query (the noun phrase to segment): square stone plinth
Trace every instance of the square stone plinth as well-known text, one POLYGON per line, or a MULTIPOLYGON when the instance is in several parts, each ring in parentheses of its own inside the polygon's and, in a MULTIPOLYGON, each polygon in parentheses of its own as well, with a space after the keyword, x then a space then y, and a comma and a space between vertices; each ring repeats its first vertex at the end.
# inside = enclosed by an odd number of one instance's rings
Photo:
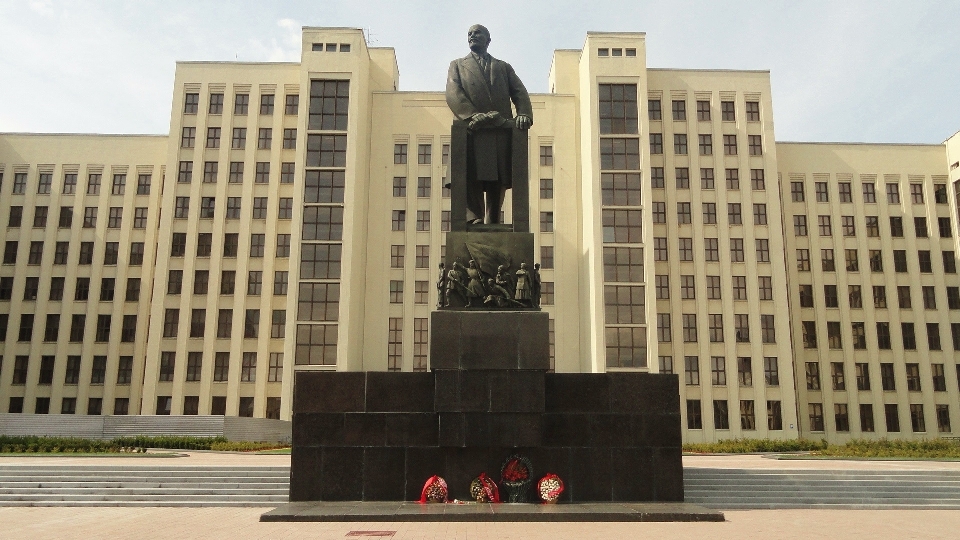
POLYGON ((498 311, 494 312, 441 310, 431 313, 431 368, 435 370, 448 369, 473 370, 494 369, 549 370, 549 317, 547 313, 534 311, 498 311))

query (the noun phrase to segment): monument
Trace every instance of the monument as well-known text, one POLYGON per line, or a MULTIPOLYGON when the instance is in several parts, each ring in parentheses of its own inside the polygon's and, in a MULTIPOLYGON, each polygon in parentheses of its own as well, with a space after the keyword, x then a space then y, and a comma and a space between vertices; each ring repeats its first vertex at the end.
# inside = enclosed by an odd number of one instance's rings
MULTIPOLYGON (((487 28, 477 24, 468 30, 469 54, 450 63, 445 97, 455 118, 451 127, 451 230, 447 235, 446 261, 439 266, 437 287, 440 297, 430 325, 430 372, 298 372, 295 377, 290 501, 412 501, 420 499, 425 480, 435 475, 445 478, 451 498, 471 499, 470 484, 483 473, 498 476, 505 459, 521 460, 537 476, 552 472, 566 485, 559 502, 608 501, 683 501, 678 379, 675 375, 636 373, 549 373, 549 315, 539 309, 539 265, 534 262, 534 235, 529 231, 528 130, 533 124, 532 106, 525 88, 510 65, 487 54, 491 38, 487 28), (502 223, 501 210, 507 189, 513 189, 511 223, 502 223)), ((536 494, 513 491, 509 500, 536 500, 536 494)))

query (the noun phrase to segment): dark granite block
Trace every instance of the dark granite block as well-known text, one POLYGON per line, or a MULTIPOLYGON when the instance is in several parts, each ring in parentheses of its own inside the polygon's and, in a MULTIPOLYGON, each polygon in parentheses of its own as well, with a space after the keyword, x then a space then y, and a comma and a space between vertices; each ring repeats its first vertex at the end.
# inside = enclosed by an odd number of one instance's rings
POLYGON ((490 396, 490 373, 485 371, 473 370, 460 370, 458 382, 459 410, 463 412, 484 412, 489 410, 490 396))
MULTIPOLYGON (((569 482, 571 474, 571 468, 578 465, 570 462, 571 449, 566 447, 555 447, 551 448, 540 446, 539 447, 521 448, 517 449, 516 453, 528 457, 531 461, 534 471, 534 486, 538 480, 548 473, 557 474, 565 484, 569 482)), ((571 502, 571 491, 568 487, 561 495, 559 502, 571 502)), ((535 492, 531 499, 537 501, 535 492)))
POLYGON ((540 317, 523 317, 518 320, 518 332, 520 337, 518 345, 519 363, 520 367, 539 368, 549 369, 549 316, 546 312, 540 317))
POLYGON ((608 501, 612 499, 612 487, 611 450, 606 448, 576 448, 571 451, 571 460, 576 465, 572 467, 567 487, 572 491, 571 496, 575 502, 597 501, 608 501))
POLYGON ((549 317, 545 312, 529 311, 463 311, 445 310, 432 312, 433 329, 431 333, 431 369, 536 369, 545 371, 549 369, 548 332, 549 317))
POLYGON ((508 312, 498 313, 475 312, 477 313, 461 313, 460 347, 460 364, 462 369, 504 369, 517 368, 519 364, 518 350, 519 345, 518 320, 515 313, 508 312))
POLYGON ((344 413, 297 413, 293 415, 292 430, 292 444, 297 447, 304 446, 337 446, 343 444, 343 435, 344 413))
POLYGON ((445 457, 444 477, 447 482, 451 498, 458 498, 462 500, 472 500, 468 490, 470 482, 482 472, 499 482, 499 470, 502 462, 510 454, 509 450, 493 447, 482 447, 480 448, 450 448, 444 449, 445 457))
POLYGON ((460 411, 460 387, 459 378, 462 371, 454 369, 434 369, 433 374, 435 377, 434 411, 460 411))
POLYGON ((654 500, 655 493, 654 486, 656 472, 653 468, 652 459, 652 451, 648 448, 615 448, 611 450, 612 501, 645 501, 654 500))
POLYGON ((366 372, 366 412, 434 412, 434 377, 432 373, 399 372, 366 372))
POLYGON ((632 426, 632 419, 630 415, 599 414, 590 415, 590 441, 589 446, 598 447, 620 447, 629 446, 631 442, 632 426))
POLYGON ((545 372, 537 370, 511 370, 507 371, 491 371, 490 388, 490 399, 489 410, 493 412, 543 412, 545 387, 544 378, 545 372))
POLYGON ((401 448, 364 448, 363 453, 363 500, 397 501, 403 500, 405 483, 405 451, 401 448))
POLYGON ((610 380, 610 402, 611 412, 637 413, 636 412, 653 413, 675 412, 679 410, 679 382, 676 374, 618 373, 607 373, 610 380))
POLYGON ((290 487, 289 497, 291 501, 306 501, 321 500, 321 449, 314 447, 305 447, 293 446, 291 454, 290 487))
POLYGON ((465 422, 466 447, 500 446, 504 447, 535 446, 540 444, 542 437, 541 415, 533 413, 464 413, 465 422))
POLYGON ((444 447, 461 447, 466 445, 466 422, 464 413, 442 412, 439 415, 439 425, 438 432, 439 446, 444 447))
POLYGON ((571 413, 548 413, 543 415, 543 445, 549 447, 584 447, 589 446, 591 438, 591 426, 590 415, 571 413))
POLYGON ((386 425, 386 446, 438 446, 439 437, 438 432, 439 424, 438 415, 434 413, 387 413, 385 417, 386 425))
POLYGON ((681 454, 681 448, 679 447, 652 449, 652 465, 656 474, 654 483, 655 501, 684 501, 683 482, 683 470, 681 454))
POLYGON ((386 442, 385 413, 346 413, 344 417, 343 438, 343 446, 384 446, 386 442))
POLYGON ((364 410, 364 403, 366 374, 362 372, 300 372, 295 373, 293 413, 326 412, 359 412, 364 410))
POLYGON ((640 438, 642 446, 655 447, 678 447, 682 445, 681 434, 681 421, 679 413, 671 414, 648 414, 642 415, 641 432, 640 438))
POLYGON ((407 448, 405 454, 405 480, 404 500, 413 501, 419 500, 422 489, 427 479, 434 475, 443 475, 443 469, 445 465, 445 459, 443 451, 439 448, 424 448, 407 448))
POLYGON ((605 374, 593 374, 547 373, 545 380, 545 412, 608 412, 610 408, 610 398, 609 377, 605 374))
POLYGON ((519 415, 514 419, 515 432, 511 446, 524 447, 539 447, 543 441, 543 418, 542 414, 532 414, 528 413, 519 415))
POLYGON ((361 499, 363 490, 363 452, 355 448, 331 447, 324 447, 322 451, 320 490, 321 500, 333 501, 337 500, 350 501, 361 499))

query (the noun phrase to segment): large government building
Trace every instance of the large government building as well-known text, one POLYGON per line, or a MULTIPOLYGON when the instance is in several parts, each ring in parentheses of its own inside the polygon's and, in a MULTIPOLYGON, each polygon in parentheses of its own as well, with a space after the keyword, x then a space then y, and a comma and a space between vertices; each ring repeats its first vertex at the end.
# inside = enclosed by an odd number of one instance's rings
MULTIPOLYGON (((299 370, 429 370, 429 321, 438 299, 436 280, 451 219, 446 179, 452 116, 441 92, 401 92, 394 50, 368 47, 360 29, 304 28, 300 63, 182 62, 176 69, 169 134, 155 136, 0 134, 0 228, 4 241, 0 277, 0 413, 229 415, 290 419, 293 373, 299 370)), ((551 316, 551 363, 557 372, 647 371, 678 374, 685 442, 736 438, 925 438, 960 435, 960 277, 957 273, 960 136, 939 145, 786 143, 775 140, 770 73, 762 71, 648 69, 644 33, 589 33, 581 50, 556 50, 549 74, 549 93, 531 95, 535 121, 530 133, 531 212, 543 282, 542 308, 551 316)))

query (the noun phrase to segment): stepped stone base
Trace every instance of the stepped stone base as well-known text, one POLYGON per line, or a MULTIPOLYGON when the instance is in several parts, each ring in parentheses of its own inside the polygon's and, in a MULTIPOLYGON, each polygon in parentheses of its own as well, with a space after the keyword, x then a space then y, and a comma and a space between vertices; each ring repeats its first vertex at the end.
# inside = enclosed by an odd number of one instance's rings
POLYGON ((722 512, 684 503, 609 503, 546 505, 504 504, 423 504, 406 502, 302 503, 286 504, 261 515, 260 522, 531 522, 723 522, 725 518, 722 512))
POLYGON ((298 372, 295 381, 290 501, 393 501, 418 499, 425 480, 435 474, 447 479, 451 498, 469 499, 469 482, 483 471, 498 479, 500 466, 508 456, 517 452, 531 459, 535 481, 548 471, 560 475, 566 486, 561 502, 606 501, 683 501, 683 485, 678 384, 676 375, 634 373, 558 374, 535 370, 437 370, 431 373, 337 372, 298 372))

